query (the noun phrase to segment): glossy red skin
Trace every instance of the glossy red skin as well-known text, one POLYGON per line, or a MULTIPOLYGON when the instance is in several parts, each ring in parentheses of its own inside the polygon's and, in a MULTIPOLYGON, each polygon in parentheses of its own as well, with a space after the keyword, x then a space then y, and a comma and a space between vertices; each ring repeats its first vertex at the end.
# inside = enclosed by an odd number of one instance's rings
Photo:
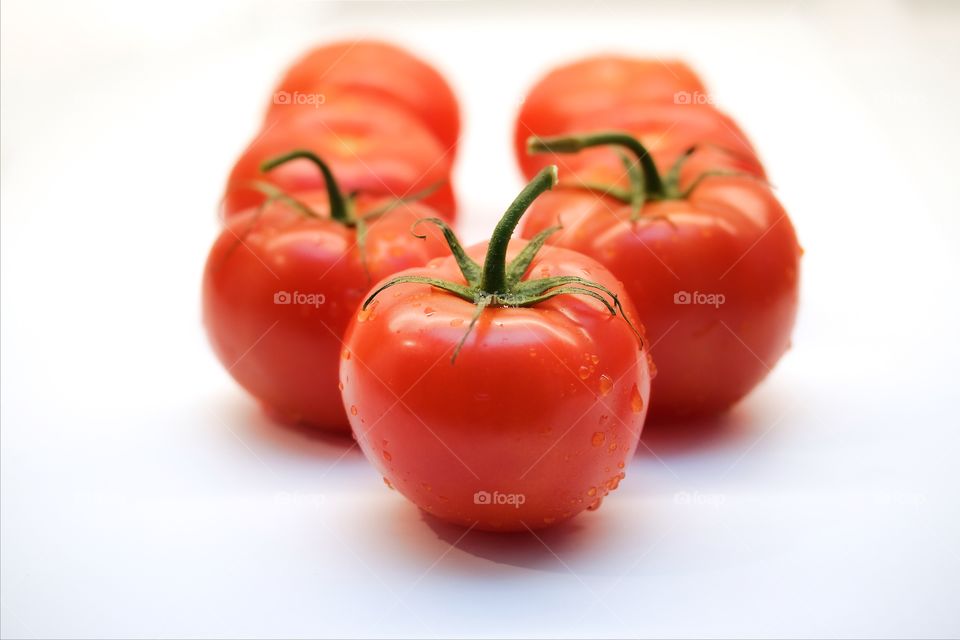
MULTIPOLYGON (((638 442, 646 411, 650 379, 648 360, 634 333, 620 316, 613 316, 594 300, 580 296, 560 296, 528 308, 490 308, 484 312, 453 365, 449 358, 475 311, 474 304, 425 285, 405 284, 386 289, 368 310, 359 313, 348 329, 340 372, 344 401, 356 437, 368 458, 391 485, 425 511, 447 521, 491 531, 520 531, 551 526, 591 506, 617 485, 638 442), (522 506, 475 504, 473 495, 479 491, 524 494, 522 506)), ((531 265, 528 278, 567 274, 592 278, 623 295, 621 286, 612 275, 587 256, 546 247, 531 265)), ((410 272, 464 282, 451 257, 410 272)), ((481 243, 468 252, 481 261, 487 245, 481 243)), ((514 239, 509 250, 512 256, 526 243, 514 239)), ((632 304, 623 296, 628 315, 637 323, 632 304)))
MULTIPOLYGON (((416 219, 436 215, 424 206, 414 203, 399 206, 370 225, 366 243, 366 252, 371 279, 363 271, 354 230, 330 220, 325 192, 304 193, 300 199, 325 218, 310 220, 283 203, 268 205, 259 217, 254 210, 231 218, 209 253, 203 281, 203 315, 208 336, 218 358, 240 385, 261 401, 270 412, 285 421, 346 432, 349 428, 338 389, 337 376, 342 335, 372 283, 402 269, 422 265, 446 248, 431 225, 420 225, 428 240, 414 239, 409 228, 416 219), (276 304, 274 298, 277 291, 325 294, 324 304, 276 304)), ((361 213, 387 201, 360 197, 356 208, 361 213)))
MULTIPOLYGON (((686 181, 708 169, 720 169, 743 172, 760 177, 765 177, 764 170, 751 143, 731 118, 709 105, 648 104, 637 108, 622 108, 593 114, 571 121, 569 133, 587 133, 612 130, 630 133, 640 141, 649 152, 658 166, 666 170, 684 153, 693 146, 697 148, 695 155, 687 162, 681 175, 686 181)), ((535 154, 524 166, 534 175, 545 166, 558 164, 563 182, 579 179, 601 179, 626 185, 626 176, 622 162, 615 148, 607 147, 593 147, 574 154, 535 154)))
POLYGON ((676 93, 681 92, 705 94, 706 90, 697 75, 681 61, 634 58, 610 55, 604 55, 584 59, 556 68, 535 84, 526 97, 517 118, 514 135, 516 157, 524 175, 530 179, 545 164, 533 162, 526 152, 526 139, 533 135, 542 137, 573 132, 572 124, 583 117, 602 112, 653 103, 674 104, 676 93))
POLYGON ((438 140, 417 119, 394 107, 374 101, 368 97, 354 96, 334 103, 328 103, 266 125, 241 156, 231 171, 225 191, 223 210, 227 217, 257 205, 264 200, 263 194, 249 186, 254 181, 267 181, 290 193, 324 189, 323 176, 309 160, 294 160, 265 174, 260 171, 261 162, 296 149, 309 149, 328 162, 344 193, 358 191, 368 195, 394 197, 409 196, 439 183, 439 188, 421 201, 450 221, 454 218, 456 205, 450 180, 451 158, 438 140))
POLYGON ((529 237, 560 220, 565 227, 548 242, 592 256, 620 278, 633 301, 642 312, 658 374, 652 388, 650 418, 656 421, 719 413, 743 397, 761 381, 788 348, 798 305, 800 247, 789 218, 768 187, 750 178, 708 178, 687 201, 667 201, 646 204, 642 221, 631 223, 629 206, 581 190, 561 189, 541 195, 524 218, 523 237, 529 237), (676 292, 723 293, 726 301, 718 308, 704 304, 675 305, 676 292), (672 225, 653 217, 667 215, 672 225))
POLYGON ((324 95, 325 102, 332 103, 354 94, 364 94, 402 108, 416 117, 436 135, 446 150, 455 155, 460 126, 459 107, 453 91, 440 73, 431 66, 400 47, 388 43, 370 40, 356 40, 327 45, 313 49, 291 66, 278 85, 267 114, 267 122, 295 111, 313 109, 312 105, 277 101, 278 92, 324 95))

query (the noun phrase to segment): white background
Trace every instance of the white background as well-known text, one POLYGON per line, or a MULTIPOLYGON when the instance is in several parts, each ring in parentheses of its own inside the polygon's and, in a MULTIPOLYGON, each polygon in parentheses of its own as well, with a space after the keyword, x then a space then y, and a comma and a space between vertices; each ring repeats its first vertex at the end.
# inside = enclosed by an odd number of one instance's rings
POLYGON ((3 637, 98 636, 568 635, 573 636, 809 635, 946 636, 960 634, 960 422, 958 418, 959 288, 960 8, 944 3, 669 3, 560 2, 551 4, 402 2, 388 4, 45 2, 18 0, 2 4, 2 571, 3 637), (282 68, 307 46, 339 35, 387 36, 435 62, 453 83, 465 110, 465 129, 456 179, 467 239, 478 240, 521 185, 510 147, 512 119, 525 90, 549 65, 601 49, 683 57, 692 63, 756 143, 804 244, 802 309, 792 350, 762 386, 725 419, 685 427, 681 436, 650 429, 626 480, 601 508, 539 538, 468 534, 428 521, 383 482, 348 441, 279 428, 268 421, 223 371, 206 344, 199 320, 199 283, 205 252, 217 233, 215 210, 229 166, 255 132, 273 83, 282 68))

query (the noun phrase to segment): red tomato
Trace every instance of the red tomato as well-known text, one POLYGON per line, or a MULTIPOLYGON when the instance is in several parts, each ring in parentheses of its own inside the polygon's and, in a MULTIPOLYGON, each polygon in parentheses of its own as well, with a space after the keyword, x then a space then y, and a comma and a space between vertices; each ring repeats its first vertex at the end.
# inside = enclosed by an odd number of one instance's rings
POLYGON ((616 278, 595 261, 575 252, 548 248, 537 253, 543 238, 528 242, 508 240, 520 216, 536 195, 553 184, 556 176, 546 169, 525 189, 504 216, 490 240, 464 252, 452 238, 453 258, 432 261, 426 268, 408 270, 378 286, 348 328, 340 371, 344 400, 357 441, 387 482, 428 513, 460 525, 498 531, 536 529, 555 524, 599 503, 624 478, 624 468, 637 445, 646 411, 650 374, 635 313, 616 278))
MULTIPOLYGON (((684 178, 695 176, 710 168, 721 168, 745 172, 761 177, 765 176, 763 168, 746 136, 731 118, 709 105, 673 104, 649 104, 635 109, 619 108, 587 115, 571 120, 565 134, 594 131, 614 131, 627 132, 637 137, 659 166, 670 167, 692 147, 697 147, 697 153, 684 166, 684 178)), ((554 163, 560 166, 565 182, 578 180, 611 182, 624 185, 627 181, 621 156, 614 149, 607 147, 587 148, 573 157, 547 153, 529 156, 528 169, 534 171, 554 163)))
POLYGON ((342 335, 371 283, 405 268, 422 265, 444 249, 435 232, 426 242, 412 236, 409 229, 416 220, 436 214, 423 205, 367 196, 344 199, 336 186, 332 198, 325 190, 298 194, 297 199, 305 208, 283 198, 231 218, 210 252, 204 276, 203 299, 204 322, 215 353, 233 377, 272 412, 286 420, 324 428, 346 430, 348 425, 337 387, 337 373, 342 335), (367 229, 362 251, 358 244, 358 227, 367 229), (363 218, 388 207, 393 207, 375 218, 363 218))
POLYGON ((387 102, 404 109, 416 117, 433 132, 442 144, 444 150, 454 156, 459 134, 459 108, 453 92, 442 76, 432 67, 400 47, 382 42, 367 40, 355 40, 318 47, 309 52, 289 69, 277 87, 267 115, 268 121, 295 111, 310 110, 320 102, 335 103, 352 94, 366 94, 374 97, 376 101, 387 102))
POLYGON ((405 197, 432 187, 438 188, 422 201, 448 219, 452 219, 456 208, 450 178, 451 159, 437 139, 415 118, 394 107, 372 101, 367 97, 354 96, 267 124, 238 160, 229 176, 224 202, 224 214, 228 216, 255 206, 264 200, 264 195, 250 185, 258 181, 267 181, 290 193, 324 188, 323 180, 308 160, 302 160, 285 165, 267 177, 259 169, 263 161, 294 148, 306 148, 322 157, 330 164, 344 191, 384 197, 405 197))
POLYGON ((571 126, 574 121, 595 113, 653 103, 694 103, 697 96, 706 95, 704 86, 695 73, 684 63, 674 60, 656 60, 607 55, 587 58, 556 68, 534 85, 526 97, 515 125, 515 148, 517 160, 525 176, 529 178, 546 165, 530 157, 526 152, 526 141, 531 136, 548 136, 580 130, 571 126))
MULTIPOLYGON (((559 189, 538 200, 527 218, 521 235, 528 238, 559 222, 564 228, 549 238, 550 244, 582 252, 596 259, 623 281, 624 288, 642 312, 658 374, 652 389, 651 420, 711 414, 724 410, 757 386, 787 349, 798 305, 800 247, 788 216, 767 185, 755 178, 746 176, 710 176, 699 182, 690 194, 683 191, 695 185, 659 184, 662 179, 653 163, 648 161, 633 192, 646 196, 646 202, 631 201, 630 192, 606 195, 577 188, 559 189)), ((548 139, 542 144, 561 151, 614 142, 606 135, 591 141, 590 136, 548 139)), ((638 144, 628 144, 639 156, 645 152, 638 144)))

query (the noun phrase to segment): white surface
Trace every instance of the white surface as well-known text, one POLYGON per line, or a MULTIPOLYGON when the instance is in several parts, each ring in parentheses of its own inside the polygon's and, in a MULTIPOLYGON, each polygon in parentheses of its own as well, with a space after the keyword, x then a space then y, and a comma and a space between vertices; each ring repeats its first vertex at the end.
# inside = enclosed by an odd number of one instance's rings
POLYGON ((730 636, 956 636, 960 631, 960 488, 958 398, 958 189, 960 18, 956 5, 867 2, 849 5, 741 3, 713 8, 705 3, 549 5, 402 3, 248 5, 232 3, 48 3, 4 2, 2 18, 2 582, 2 636, 329 636, 333 635, 730 636), (455 85, 467 112, 457 182, 468 238, 477 239, 521 185, 509 149, 511 121, 523 92, 541 71, 560 60, 605 48, 686 57, 757 144, 805 245, 802 311, 792 350, 765 384, 730 415, 687 444, 651 433, 622 486, 599 510, 539 539, 468 534, 426 522, 344 442, 284 430, 269 423, 224 373, 208 349, 198 321, 199 280, 205 253, 216 232, 214 210, 231 161, 253 134, 275 75, 308 44, 357 32, 389 36, 437 62, 455 85))

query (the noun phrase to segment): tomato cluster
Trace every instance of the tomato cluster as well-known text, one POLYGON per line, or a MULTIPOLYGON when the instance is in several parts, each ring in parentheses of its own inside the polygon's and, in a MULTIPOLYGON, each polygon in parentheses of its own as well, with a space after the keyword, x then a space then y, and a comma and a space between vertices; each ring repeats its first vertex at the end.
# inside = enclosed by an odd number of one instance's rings
POLYGON ((290 68, 276 89, 263 126, 235 164, 228 179, 223 200, 224 228, 209 255, 203 282, 204 319, 214 350, 231 375, 273 414, 287 421, 348 433, 350 427, 337 385, 341 342, 349 321, 371 284, 399 270, 422 265, 444 250, 438 230, 429 230, 423 239, 409 234, 410 225, 424 217, 454 218, 456 207, 450 176, 459 128, 459 108, 450 88, 436 70, 400 48, 374 41, 357 41, 318 47, 290 68))
POLYGON ((517 160, 528 176, 542 166, 559 163, 566 184, 536 203, 520 234, 530 238, 552 224, 564 227, 547 242, 594 257, 620 279, 646 325, 658 374, 652 390, 651 420, 665 420, 714 414, 728 408, 757 385, 789 347, 798 301, 800 247, 790 220, 765 179, 764 169, 745 135, 730 118, 715 108, 699 79, 683 64, 603 57, 586 60, 555 70, 533 88, 516 122, 517 160))
POLYGON ((753 148, 732 119, 692 96, 707 95, 699 78, 684 64, 607 56, 584 60, 555 70, 534 87, 519 114, 515 134, 517 158, 529 182, 504 212, 487 242, 463 248, 452 226, 457 208, 449 178, 459 132, 459 105, 445 80, 427 64, 389 43, 358 41, 319 47, 291 66, 276 89, 263 126, 230 173, 224 197, 224 226, 209 255, 203 283, 203 317, 215 352, 231 375, 279 420, 351 433, 386 483, 425 511, 450 522, 493 531, 524 531, 550 526, 598 505, 623 479, 648 412, 667 417, 720 412, 753 388, 786 349, 796 311, 799 247, 786 213, 773 195, 753 148))

